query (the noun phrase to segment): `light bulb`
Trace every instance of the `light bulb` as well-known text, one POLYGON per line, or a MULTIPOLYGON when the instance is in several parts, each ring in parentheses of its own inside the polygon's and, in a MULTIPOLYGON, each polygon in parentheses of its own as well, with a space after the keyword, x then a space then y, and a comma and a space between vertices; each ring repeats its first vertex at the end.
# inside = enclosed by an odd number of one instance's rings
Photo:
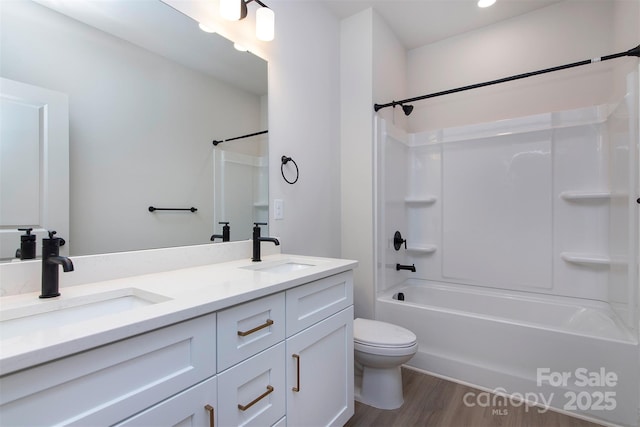
POLYGON ((481 8, 485 8, 490 6, 494 4, 497 1, 495 0, 478 0, 477 5, 477 6, 481 8))
POLYGON ((275 16, 274 11, 266 7, 262 7, 256 10, 256 36, 259 40, 266 41, 272 41, 274 38, 275 16))
POLYGON ((234 43, 234 48, 239 51, 244 52, 248 51, 248 49, 244 46, 240 44, 236 43, 234 43))
POLYGON ((202 31, 209 33, 215 33, 215 31, 213 28, 202 23, 198 23, 199 27, 202 31))
POLYGON ((228 20, 235 21, 241 19, 241 2, 244 0, 220 0, 220 13, 223 18, 228 20))

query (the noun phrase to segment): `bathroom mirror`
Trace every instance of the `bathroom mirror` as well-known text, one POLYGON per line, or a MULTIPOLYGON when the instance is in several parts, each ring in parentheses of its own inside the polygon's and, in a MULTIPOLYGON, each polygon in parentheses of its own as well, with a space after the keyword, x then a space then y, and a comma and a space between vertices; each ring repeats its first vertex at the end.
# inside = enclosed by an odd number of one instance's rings
MULTIPOLYGON (((198 23, 158 0, 137 0, 101 1, 20 0, 2 2, 0 77, 67 94, 69 101, 69 169, 70 227, 68 239, 70 256, 209 243, 212 234, 222 234, 222 221, 231 223, 231 240, 250 239, 252 222, 268 219, 268 133, 223 143, 214 147, 212 142, 267 130, 267 63, 251 53, 234 50, 232 41, 198 28, 198 23), (150 206, 158 208, 196 208, 196 210, 149 211, 150 206)), ((2 193, 0 200, 1 205, 12 204, 2 193)), ((19 247, 18 232, 12 252, 19 247)))

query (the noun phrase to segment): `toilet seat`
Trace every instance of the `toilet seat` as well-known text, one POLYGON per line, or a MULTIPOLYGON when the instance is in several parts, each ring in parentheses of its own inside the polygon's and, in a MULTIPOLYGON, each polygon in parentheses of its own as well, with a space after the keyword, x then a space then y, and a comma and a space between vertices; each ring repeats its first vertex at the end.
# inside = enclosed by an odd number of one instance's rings
POLYGON ((416 335, 412 332, 399 326, 384 322, 366 319, 356 318, 354 321, 354 344, 356 348, 360 347, 361 351, 369 351, 366 349, 371 349, 373 354, 386 354, 386 352, 376 353, 385 349, 391 354, 405 353, 416 346, 416 335))

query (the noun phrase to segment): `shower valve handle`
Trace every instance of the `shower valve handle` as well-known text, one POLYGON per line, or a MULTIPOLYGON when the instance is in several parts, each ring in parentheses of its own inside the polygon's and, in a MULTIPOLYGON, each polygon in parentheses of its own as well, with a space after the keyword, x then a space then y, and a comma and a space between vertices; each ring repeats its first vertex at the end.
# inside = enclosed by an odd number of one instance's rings
POLYGON ((405 249, 406 251, 407 247, 406 239, 402 239, 402 234, 398 231, 396 231, 394 235, 394 241, 393 239, 394 246, 394 248, 397 252, 401 247, 404 242, 405 249))

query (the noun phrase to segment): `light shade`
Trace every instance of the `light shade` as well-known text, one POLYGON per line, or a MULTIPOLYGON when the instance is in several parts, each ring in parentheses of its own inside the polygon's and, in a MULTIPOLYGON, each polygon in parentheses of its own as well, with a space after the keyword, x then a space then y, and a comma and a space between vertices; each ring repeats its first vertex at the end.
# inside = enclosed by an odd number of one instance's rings
POLYGON ((272 41, 274 38, 275 16, 274 11, 266 7, 260 7, 256 12, 256 36, 259 40, 266 41, 272 41))
POLYGON ((241 16, 241 11, 243 0, 220 0, 219 7, 220 5, 220 13, 223 18, 231 21, 240 20, 241 16))
POLYGON ((496 1, 497 0, 478 0, 479 1, 477 3, 478 7, 485 8, 493 5, 496 1))

